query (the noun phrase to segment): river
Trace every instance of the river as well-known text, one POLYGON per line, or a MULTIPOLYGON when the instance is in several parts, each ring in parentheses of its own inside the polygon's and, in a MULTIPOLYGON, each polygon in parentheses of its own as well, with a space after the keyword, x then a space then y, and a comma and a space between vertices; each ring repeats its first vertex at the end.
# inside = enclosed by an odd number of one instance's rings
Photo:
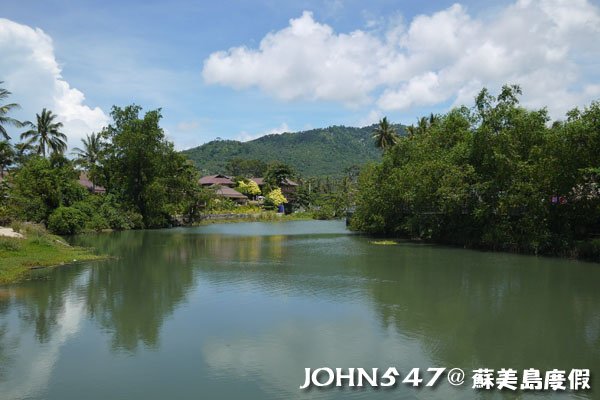
POLYGON ((294 222, 221 224, 192 228, 119 232, 79 236, 72 240, 79 245, 92 246, 116 258, 94 263, 77 263, 42 273, 36 280, 0 287, 0 399, 129 399, 321 399, 353 398, 360 399, 594 398, 594 383, 600 384, 595 373, 600 373, 600 265, 559 259, 475 251, 413 243, 378 245, 369 238, 349 233, 342 222, 302 221, 294 222), (590 368, 592 391, 538 393, 472 389, 471 372, 478 368, 512 368, 520 372, 526 368, 570 370, 574 368, 590 368), (403 379, 412 368, 419 368, 425 380, 418 389, 403 383, 389 389, 326 388, 298 389, 304 383, 305 369, 323 367, 397 368, 403 379), (444 375, 434 387, 424 387, 431 367, 464 369, 467 376, 463 386, 451 386, 444 375))

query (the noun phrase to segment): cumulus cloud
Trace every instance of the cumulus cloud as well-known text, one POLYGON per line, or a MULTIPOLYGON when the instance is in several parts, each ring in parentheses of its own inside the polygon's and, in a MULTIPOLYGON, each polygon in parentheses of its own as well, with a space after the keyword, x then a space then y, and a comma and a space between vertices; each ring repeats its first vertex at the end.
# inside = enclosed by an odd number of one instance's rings
POLYGON ((279 134, 287 132, 291 132, 289 126, 284 122, 279 126, 260 133, 254 134, 249 133, 245 131, 240 132, 234 139, 243 142, 250 141, 266 135, 279 134))
POLYGON ((464 6, 457 4, 429 15, 417 15, 408 24, 398 20, 390 22, 385 30, 359 30, 349 33, 336 33, 330 26, 316 21, 310 12, 304 12, 299 18, 291 19, 288 27, 266 35, 257 48, 237 47, 211 54, 204 62, 203 75, 205 82, 241 89, 256 87, 280 99, 287 100, 301 99, 335 101, 351 106, 373 104, 381 110, 405 110, 448 103, 457 104, 471 103, 474 96, 484 85, 494 90, 505 83, 518 83, 524 88, 524 105, 535 107, 547 106, 554 117, 561 116, 570 107, 587 103, 600 95, 596 65, 600 54, 600 8, 586 0, 518 0, 500 9, 492 16, 472 15, 464 6))
MULTIPOLYGON (((35 121, 35 113, 40 113, 43 107, 53 111, 64 125, 63 131, 67 134, 70 147, 79 146, 81 138, 90 133, 99 130, 108 123, 108 117, 99 107, 91 108, 85 104, 85 96, 80 90, 71 87, 61 74, 61 68, 56 59, 52 39, 45 32, 38 28, 33 28, 5 19, 0 19, 0 80, 5 81, 4 86, 13 93, 9 101, 17 102, 23 107, 19 112, 19 118, 35 121)), ((16 138, 16 132, 11 135, 16 138)))

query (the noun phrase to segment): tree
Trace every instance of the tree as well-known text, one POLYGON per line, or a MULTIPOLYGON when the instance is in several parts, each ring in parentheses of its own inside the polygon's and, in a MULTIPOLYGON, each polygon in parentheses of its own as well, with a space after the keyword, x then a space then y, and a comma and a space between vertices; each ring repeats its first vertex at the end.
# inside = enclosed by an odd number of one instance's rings
POLYGON ((5 141, 0 141, 0 177, 2 176, 7 167, 13 163, 15 158, 15 152, 13 148, 10 143, 11 142, 5 141))
POLYGON ((59 130, 64 126, 61 122, 55 122, 57 115, 44 108, 41 114, 36 114, 37 125, 27 121, 26 124, 33 128, 21 134, 21 139, 27 139, 27 144, 37 144, 37 154, 47 157, 46 156, 47 149, 49 154, 54 153, 62 154, 66 149, 67 136, 59 130))
POLYGON ((25 221, 40 222, 46 222, 50 214, 57 208, 63 206, 68 207, 85 198, 89 195, 85 188, 77 182, 77 173, 73 167, 72 163, 61 155, 53 154, 49 159, 38 156, 34 156, 13 175, 10 202, 17 218, 25 221))
POLYGON ((164 132, 160 126, 160 121, 162 117, 160 109, 149 111, 140 117, 141 106, 131 105, 123 108, 114 106, 111 112, 113 122, 99 134, 106 145, 100 152, 100 164, 97 175, 102 178, 98 183, 104 185, 109 193, 115 194, 124 206, 141 215, 145 227, 154 227, 165 226, 172 222, 174 216, 194 215, 204 194, 197 182, 199 178, 197 171, 186 159, 183 155, 175 151, 172 143, 166 140, 164 132))
POLYGON ((294 172, 292 168, 288 165, 284 163, 280 162, 274 162, 269 165, 265 175, 265 182, 273 188, 278 187, 288 179, 292 178, 294 176, 294 172))
MULTIPOLYGON (((10 140, 10 137, 5 129, 5 125, 11 125, 15 127, 19 128, 23 127, 23 123, 7 115, 11 110, 19 109, 21 107, 16 103, 3 104, 5 105, 0 104, 0 134, 6 141, 10 140)), ((0 87, 0 101, 7 99, 12 93, 4 88, 0 87)), ((0 85, 4 83, 3 81, 0 81, 0 85)))
POLYGON ((287 203, 287 200, 283 194, 280 188, 276 188, 268 193, 265 197, 265 200, 269 203, 275 206, 278 206, 284 203, 287 203))
POLYGON ((92 134, 86 136, 86 138, 82 139, 83 149, 81 148, 75 147, 72 152, 76 157, 75 164, 80 166, 89 171, 90 169, 98 164, 102 148, 102 144, 101 139, 99 134, 92 133, 92 134))
POLYGON ((397 143, 399 138, 395 130, 389 123, 386 116, 380 120, 376 128, 374 129, 372 137, 376 141, 376 145, 384 151, 397 143))
POLYGON ((255 181, 251 180, 240 180, 237 184, 236 190, 245 195, 253 197, 261 194, 261 191, 258 185, 255 181))
POLYGON ((233 176, 241 176, 249 178, 252 177, 262 177, 265 173, 267 169, 267 164, 261 160, 253 159, 247 159, 239 157, 235 157, 228 161, 225 167, 225 171, 229 174, 233 176))

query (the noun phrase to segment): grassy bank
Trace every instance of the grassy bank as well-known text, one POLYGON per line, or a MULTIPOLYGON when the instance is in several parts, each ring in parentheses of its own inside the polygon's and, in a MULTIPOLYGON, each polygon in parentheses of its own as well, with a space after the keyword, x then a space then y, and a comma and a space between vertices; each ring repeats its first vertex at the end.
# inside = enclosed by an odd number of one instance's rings
POLYGON ((208 215, 203 218, 194 224, 196 226, 200 226, 214 224, 229 223, 252 222, 270 222, 287 221, 310 220, 314 219, 312 214, 304 212, 305 213, 295 213, 287 215, 280 214, 274 213, 276 212, 264 211, 250 214, 242 213, 232 213, 231 211, 223 212, 216 211, 218 212, 208 214, 214 216, 224 216, 221 218, 207 218, 208 215))
POLYGON ((12 283, 29 278, 31 269, 42 267, 50 267, 78 261, 92 260, 104 258, 87 249, 71 246, 59 237, 48 233, 41 227, 34 225, 24 225, 18 229, 26 237, 18 238, 0 237, 0 284, 12 283))

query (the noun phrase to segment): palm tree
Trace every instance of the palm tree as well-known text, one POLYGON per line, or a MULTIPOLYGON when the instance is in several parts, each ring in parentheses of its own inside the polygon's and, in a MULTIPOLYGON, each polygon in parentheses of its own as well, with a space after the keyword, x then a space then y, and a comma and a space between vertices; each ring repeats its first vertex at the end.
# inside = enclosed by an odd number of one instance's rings
POLYGON ((15 157, 15 152, 9 141, 4 141, 0 141, 0 177, 2 177, 4 172, 9 165, 13 164, 15 157))
POLYGON ((406 128, 409 135, 413 136, 417 134, 424 134, 428 132, 430 128, 438 122, 440 116, 431 113, 429 117, 422 117, 417 120, 417 126, 411 125, 406 128))
MULTIPOLYGON (((6 140, 10 140, 10 137, 5 129, 5 125, 11 125, 19 128, 24 126, 23 123, 13 118, 6 116, 12 110, 20 108, 20 106, 16 103, 8 103, 10 104, 0 105, 0 135, 6 140)), ((7 90, 1 87, 0 88, 0 101, 8 98, 11 93, 7 90)), ((0 81, 0 85, 4 83, 3 81, 0 81)))
POLYGON ((86 138, 82 139, 83 149, 78 147, 74 148, 72 154, 76 156, 76 163, 81 166, 85 169, 89 169, 97 164, 99 160, 101 149, 102 151, 102 144, 99 134, 92 133, 92 134, 86 136, 86 138))
POLYGON ((67 136, 59 130, 64 126, 61 122, 56 122, 54 121, 57 116, 50 111, 44 108, 41 114, 36 114, 37 124, 35 125, 30 122, 25 123, 33 128, 21 135, 21 139, 28 139, 27 144, 37 144, 37 153, 43 155, 41 156, 46 157, 46 149, 50 150, 49 153, 62 153, 66 150, 67 144, 66 145, 67 136))
POLYGON ((22 165, 25 163, 32 154, 35 154, 37 149, 32 144, 25 142, 20 142, 15 144, 14 143, 15 157, 15 163, 22 165))
POLYGON ((381 148, 384 151, 394 145, 398 142, 399 138, 394 128, 389 123, 385 116, 379 123, 375 129, 374 129, 372 137, 375 139, 377 147, 381 148))

